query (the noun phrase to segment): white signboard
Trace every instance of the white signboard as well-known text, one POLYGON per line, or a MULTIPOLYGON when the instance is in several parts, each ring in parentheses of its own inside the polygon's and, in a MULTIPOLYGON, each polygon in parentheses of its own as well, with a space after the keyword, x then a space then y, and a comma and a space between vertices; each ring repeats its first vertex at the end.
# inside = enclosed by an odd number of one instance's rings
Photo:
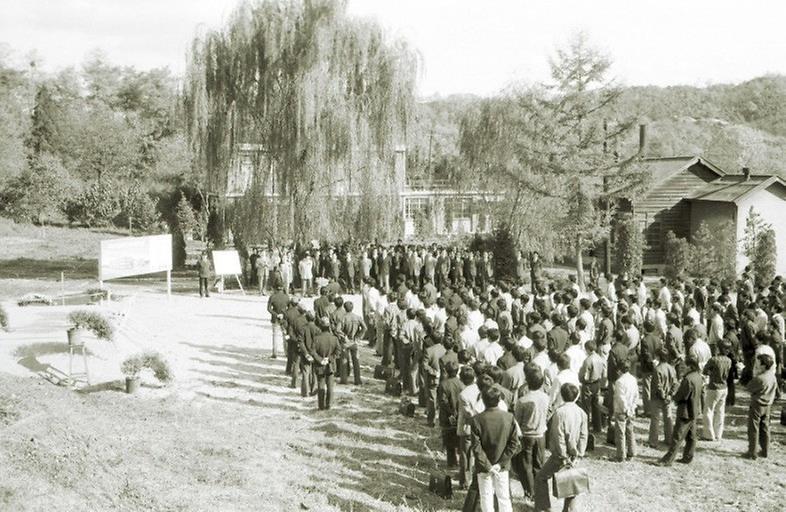
POLYGON ((103 281, 122 277, 161 272, 170 272, 172 268, 172 238, 170 234, 162 235, 123 238, 104 240, 100 241, 99 274, 99 281, 103 281))
POLYGON ((228 275, 241 275, 242 271, 239 256, 236 250, 216 251, 212 251, 215 275, 219 276, 228 275))

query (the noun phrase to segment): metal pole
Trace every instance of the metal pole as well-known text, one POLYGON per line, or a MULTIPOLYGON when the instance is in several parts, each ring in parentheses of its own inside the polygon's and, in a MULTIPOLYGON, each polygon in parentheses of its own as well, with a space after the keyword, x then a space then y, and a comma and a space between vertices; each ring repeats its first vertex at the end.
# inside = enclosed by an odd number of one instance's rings
POLYGON ((65 272, 61 271, 61 305, 65 306, 64 287, 64 273, 65 272))

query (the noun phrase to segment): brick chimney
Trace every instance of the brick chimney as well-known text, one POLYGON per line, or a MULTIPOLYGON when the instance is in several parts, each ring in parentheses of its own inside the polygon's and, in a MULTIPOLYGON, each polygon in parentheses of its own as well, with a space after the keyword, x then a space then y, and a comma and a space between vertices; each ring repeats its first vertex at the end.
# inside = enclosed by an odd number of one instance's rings
POLYGON ((647 124, 639 124, 639 156, 645 156, 647 140, 646 141, 647 131, 647 124))

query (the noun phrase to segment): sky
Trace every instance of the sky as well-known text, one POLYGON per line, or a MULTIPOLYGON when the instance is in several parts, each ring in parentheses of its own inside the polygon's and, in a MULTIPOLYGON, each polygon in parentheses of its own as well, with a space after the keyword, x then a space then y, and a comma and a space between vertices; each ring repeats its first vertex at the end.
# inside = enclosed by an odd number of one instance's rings
MULTIPOLYGON (((548 57, 578 31, 586 31, 593 43, 614 59, 613 76, 626 85, 701 85, 742 81, 770 73, 786 73, 786 2, 765 0, 533 0, 348 0, 348 9, 351 15, 376 19, 391 37, 405 38, 419 52, 422 64, 417 93, 423 97, 467 93, 489 96, 516 82, 532 83, 548 79, 548 57)), ((113 63, 145 69, 167 66, 176 73, 184 71, 186 50, 198 30, 218 29, 239 0, 0 0, 0 42, 12 50, 11 58, 23 63, 32 50, 47 71, 79 65, 92 50, 101 49, 113 63)))

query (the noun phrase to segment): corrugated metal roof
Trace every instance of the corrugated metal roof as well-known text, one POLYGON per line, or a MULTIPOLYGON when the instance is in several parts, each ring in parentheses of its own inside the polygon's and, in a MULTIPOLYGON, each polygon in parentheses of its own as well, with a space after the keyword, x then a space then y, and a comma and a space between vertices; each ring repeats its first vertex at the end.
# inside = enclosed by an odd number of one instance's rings
POLYGON ((779 182, 784 186, 784 182, 774 175, 751 175, 748 180, 742 175, 727 175, 719 179, 709 183, 693 194, 689 199, 694 200, 725 202, 738 202, 750 193, 767 187, 774 183, 779 182))

